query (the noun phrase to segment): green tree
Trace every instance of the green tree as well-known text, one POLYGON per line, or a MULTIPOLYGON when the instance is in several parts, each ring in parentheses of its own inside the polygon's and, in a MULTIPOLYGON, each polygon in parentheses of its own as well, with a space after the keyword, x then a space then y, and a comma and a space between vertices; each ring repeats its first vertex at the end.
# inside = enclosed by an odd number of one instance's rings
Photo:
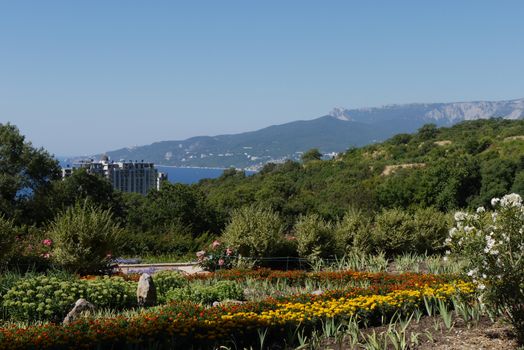
POLYGON ((316 160, 321 160, 322 156, 322 153, 316 148, 312 148, 314 149, 311 149, 302 154, 301 158, 304 163, 305 163, 316 160))
POLYGON ((127 216, 133 219, 130 224, 136 225, 134 229, 146 231, 157 231, 161 232, 175 224, 181 226, 189 227, 195 236, 207 231, 218 232, 219 226, 214 209, 209 204, 203 192, 196 187, 182 184, 175 184, 165 183, 159 191, 153 191, 149 192, 144 201, 133 200, 139 205, 136 207, 127 207, 127 216))
POLYGON ((16 231, 15 227, 12 220, 8 220, 1 216, 0 217, 0 271, 8 263, 13 254, 13 249, 15 241, 16 231))
POLYGON ((25 141, 25 138, 14 125, 8 124, 0 124, 0 214, 14 219, 18 222, 29 223, 33 223, 33 216, 25 210, 29 201, 33 201, 36 196, 44 195, 49 187, 52 181, 59 178, 59 168, 58 163, 49 153, 42 149, 35 149, 30 142, 25 141))

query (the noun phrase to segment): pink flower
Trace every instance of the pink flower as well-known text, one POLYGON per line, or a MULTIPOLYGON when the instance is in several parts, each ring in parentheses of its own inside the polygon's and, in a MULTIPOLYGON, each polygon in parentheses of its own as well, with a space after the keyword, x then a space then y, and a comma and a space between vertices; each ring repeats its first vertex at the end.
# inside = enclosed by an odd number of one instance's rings
POLYGON ((221 266, 223 266, 225 262, 223 259, 219 259, 218 261, 218 265, 221 266))
POLYGON ((212 244, 212 248, 216 248, 220 246, 221 243, 217 240, 215 240, 212 244))
POLYGON ((46 253, 41 255, 44 259, 49 259, 50 258, 50 254, 49 253, 46 253))
POLYGON ((226 251, 226 255, 228 256, 232 255, 233 251, 231 248, 227 248, 226 251))
POLYGON ((202 250, 197 252, 196 251, 196 256, 198 259, 199 260, 203 260, 204 257, 206 253, 204 250, 202 250))
POLYGON ((48 246, 48 247, 52 245, 52 243, 53 243, 51 239, 45 239, 42 241, 43 245, 48 246))

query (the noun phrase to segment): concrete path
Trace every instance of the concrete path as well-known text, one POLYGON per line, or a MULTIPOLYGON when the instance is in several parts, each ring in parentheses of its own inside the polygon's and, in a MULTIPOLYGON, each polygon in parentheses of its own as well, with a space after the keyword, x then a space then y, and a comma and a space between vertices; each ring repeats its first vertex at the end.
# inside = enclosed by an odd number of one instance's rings
POLYGON ((192 274, 204 272, 204 270, 195 262, 188 263, 165 263, 143 264, 118 264, 118 268, 121 272, 125 274, 136 273, 147 273, 151 274, 155 272, 166 270, 179 271, 188 274, 192 274))

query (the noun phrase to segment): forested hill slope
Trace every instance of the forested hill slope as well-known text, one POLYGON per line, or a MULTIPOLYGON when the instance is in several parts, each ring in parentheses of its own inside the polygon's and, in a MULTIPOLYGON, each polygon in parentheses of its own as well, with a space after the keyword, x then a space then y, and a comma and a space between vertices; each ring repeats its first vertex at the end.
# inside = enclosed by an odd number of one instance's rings
POLYGON ((303 163, 289 161, 283 164, 268 164, 258 174, 246 177, 243 172, 228 170, 218 179, 202 181, 198 186, 206 192, 210 201, 225 212, 245 204, 256 203, 273 207, 289 218, 308 212, 318 212, 328 218, 340 217, 350 206, 366 210, 375 210, 386 207, 402 207, 433 206, 442 210, 446 210, 483 205, 488 206, 490 199, 511 192, 524 193, 524 120, 489 119, 464 122, 448 128, 438 128, 434 125, 425 125, 415 134, 399 134, 382 143, 349 150, 330 161, 313 160, 303 163))
POLYGON ((269 162, 276 162, 288 159, 299 160, 301 153, 311 148, 317 148, 324 154, 345 151, 350 147, 366 145, 384 140, 400 132, 414 132, 424 124, 433 123, 439 126, 450 126, 465 120, 474 120, 498 117, 509 119, 524 119, 524 99, 517 100, 393 105, 371 108, 348 109, 336 108, 325 116, 311 120, 296 121, 280 125, 274 125, 259 130, 237 134, 212 136, 201 136, 178 141, 164 141, 142 146, 121 149, 107 152, 110 159, 145 160, 160 164, 177 166, 259 168, 269 162))

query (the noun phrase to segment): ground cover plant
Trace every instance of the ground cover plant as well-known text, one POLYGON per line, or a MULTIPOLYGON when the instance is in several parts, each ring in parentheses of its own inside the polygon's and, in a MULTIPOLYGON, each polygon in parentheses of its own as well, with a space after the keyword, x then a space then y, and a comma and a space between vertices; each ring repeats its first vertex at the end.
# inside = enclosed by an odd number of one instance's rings
MULTIPOLYGON (((34 346, 42 348, 66 348, 75 344, 105 348, 130 346, 136 348, 182 348, 194 347, 210 348, 232 341, 233 337, 238 345, 252 346, 259 330, 267 332, 266 342, 284 345, 282 339, 287 339, 289 345, 298 341, 293 336, 299 327, 308 332, 320 326, 321 321, 333 318, 343 320, 354 316, 368 323, 375 323, 397 311, 408 312, 422 306, 425 300, 450 300, 453 296, 470 295, 474 289, 472 284, 449 277, 418 274, 408 274, 390 278, 383 274, 358 275, 354 278, 371 279, 375 282, 365 288, 355 287, 327 290, 321 294, 302 293, 264 299, 243 304, 226 305, 210 307, 185 301, 175 302, 140 312, 133 316, 127 317, 120 316, 81 320, 67 326, 52 324, 19 328, 5 328, 1 330, 0 347, 13 349, 34 346)), ((345 280, 345 274, 328 274, 325 278, 345 280)))

